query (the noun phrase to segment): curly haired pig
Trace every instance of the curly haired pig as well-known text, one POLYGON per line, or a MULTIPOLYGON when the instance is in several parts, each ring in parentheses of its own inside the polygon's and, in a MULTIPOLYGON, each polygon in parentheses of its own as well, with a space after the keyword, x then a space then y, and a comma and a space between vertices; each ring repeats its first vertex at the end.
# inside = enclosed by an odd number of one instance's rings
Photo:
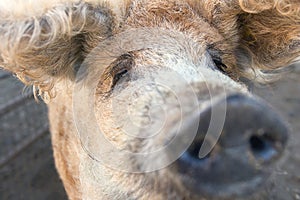
POLYGON ((280 117, 266 103, 250 94, 242 81, 246 79, 264 83, 274 80, 282 68, 298 60, 300 53, 300 4, 298 0, 113 0, 24 0, 5 0, 0 2, 0 66, 16 74, 19 79, 35 88, 35 94, 41 96, 48 105, 55 161, 57 169, 70 199, 211 199, 233 198, 251 194, 264 184, 277 160, 283 152, 287 142, 288 128, 280 117))

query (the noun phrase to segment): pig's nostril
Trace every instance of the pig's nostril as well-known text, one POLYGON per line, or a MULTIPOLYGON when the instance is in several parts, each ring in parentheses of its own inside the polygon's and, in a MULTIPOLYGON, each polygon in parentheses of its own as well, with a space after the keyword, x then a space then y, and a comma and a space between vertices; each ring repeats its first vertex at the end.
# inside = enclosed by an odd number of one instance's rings
MULTIPOLYGON (((248 195, 258 189, 265 182, 272 172, 272 166, 278 157, 282 154, 288 138, 288 127, 280 117, 268 106, 261 101, 242 95, 232 95, 222 100, 206 110, 201 111, 200 118, 194 118, 189 120, 198 126, 198 131, 192 143, 179 159, 175 161, 170 168, 180 179, 186 189, 192 193, 207 196, 207 200, 211 197, 233 197, 241 195, 248 195), (215 137, 216 135, 209 135, 209 129, 214 128, 217 121, 213 117, 213 111, 223 111, 223 104, 226 100, 226 114, 220 137, 215 137), (203 158, 198 156, 210 149, 210 153, 203 158)), ((189 128, 182 132, 182 141, 186 141, 186 133, 191 133, 189 128)))
POLYGON ((273 143, 275 142, 272 140, 264 135, 260 136, 256 135, 254 135, 250 137, 249 141, 252 154, 256 157, 255 158, 260 160, 264 162, 270 161, 271 160, 278 155, 278 153, 273 143))
POLYGON ((264 138, 263 138, 259 136, 253 135, 255 136, 251 136, 249 142, 250 142, 251 150, 256 153, 263 152, 266 148, 267 146, 265 141, 264 138))

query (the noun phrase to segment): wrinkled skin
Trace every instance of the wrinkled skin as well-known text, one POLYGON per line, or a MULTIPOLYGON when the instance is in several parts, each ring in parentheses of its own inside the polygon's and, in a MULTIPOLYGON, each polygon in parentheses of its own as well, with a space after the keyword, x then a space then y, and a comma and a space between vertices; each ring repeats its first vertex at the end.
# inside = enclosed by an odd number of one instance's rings
MULTIPOLYGON (((189 134, 189 123, 197 116, 232 94, 236 94, 254 99, 245 86, 239 80, 242 76, 251 79, 258 75, 257 81, 268 80, 271 76, 262 73, 262 69, 274 70, 289 64, 299 56, 299 9, 284 10, 285 5, 271 1, 267 2, 253 1, 196 1, 192 0, 144 1, 126 1, 119 0, 108 3, 88 1, 61 3, 53 0, 53 5, 44 2, 44 10, 36 7, 29 14, 25 11, 31 7, 25 4, 23 10, 9 11, 3 8, 0 33, 3 42, 0 46, 0 64, 6 69, 16 73, 21 80, 38 88, 43 98, 48 101, 53 147, 56 166, 70 199, 204 199, 233 198, 237 195, 247 195, 253 192, 264 183, 267 176, 259 170, 266 165, 268 170, 273 170, 268 164, 273 162, 273 157, 265 163, 260 162, 248 149, 240 153, 254 170, 253 177, 243 174, 246 178, 240 183, 229 180, 228 184, 205 188, 190 187, 193 177, 185 176, 179 173, 176 159, 172 160, 173 154, 167 151, 151 159, 143 159, 143 157, 120 156, 105 148, 104 140, 99 139, 100 134, 119 150, 135 153, 148 153, 156 150, 171 140, 179 127, 179 135, 189 134), (168 164, 161 166, 167 160, 168 164)), ((213 155, 221 155, 225 138, 212 151, 213 155)), ((217 162, 222 170, 235 165, 229 162, 217 162)), ((235 147, 240 140, 233 138, 227 145, 235 147)), ((239 128, 240 119, 233 118, 232 124, 239 128)), ((281 144, 279 141, 280 155, 286 140, 284 135, 281 144)), ((299 2, 291 1, 286 4, 297 8, 299 2)), ((197 184, 205 182, 207 180, 197 180, 197 184)), ((222 177, 213 179, 222 182, 222 177)), ((244 118, 248 120, 246 112, 244 118)))

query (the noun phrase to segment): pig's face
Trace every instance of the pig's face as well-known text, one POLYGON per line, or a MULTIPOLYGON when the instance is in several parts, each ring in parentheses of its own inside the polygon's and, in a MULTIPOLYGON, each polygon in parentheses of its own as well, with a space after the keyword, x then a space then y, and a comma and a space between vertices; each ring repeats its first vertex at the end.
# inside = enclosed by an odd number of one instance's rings
POLYGON ((109 1, 93 0, 75 1, 69 0, 35 1, 24 1, 21 5, 19 1, 4 0, 0 4, 0 64, 6 69, 16 73, 21 80, 36 87, 45 98, 50 94, 49 104, 51 129, 56 164, 70 199, 188 199, 232 197, 251 193, 264 182, 272 170, 274 162, 282 153, 287 139, 287 128, 279 117, 265 103, 249 94, 245 86, 237 81, 242 77, 250 79, 257 77, 269 78, 270 71, 292 63, 299 55, 299 1, 279 1, 217 0, 151 0, 121 0, 109 1))
POLYGON ((105 190, 108 198, 177 199, 198 199, 203 196, 216 197, 224 197, 249 194, 264 182, 272 170, 271 164, 283 151, 287 138, 287 129, 278 116, 266 105, 249 94, 245 86, 231 79, 220 71, 207 50, 179 32, 148 28, 127 31, 94 49, 79 70, 73 93, 73 109, 75 122, 83 147, 89 155, 82 163, 80 181, 86 183, 82 186, 84 198, 94 198, 105 190), (202 144, 207 144, 206 148, 201 148, 202 144), (112 190, 111 185, 116 185, 112 190))

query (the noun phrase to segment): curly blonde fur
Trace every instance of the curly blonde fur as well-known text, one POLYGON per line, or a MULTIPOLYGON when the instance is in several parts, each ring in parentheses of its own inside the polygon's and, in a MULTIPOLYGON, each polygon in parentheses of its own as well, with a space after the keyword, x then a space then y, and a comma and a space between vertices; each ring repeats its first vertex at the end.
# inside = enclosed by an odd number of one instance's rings
POLYGON ((276 70, 298 61, 299 61, 300 47, 300 1, 290 0, 239 0, 241 7, 245 13, 241 14, 240 19, 241 23, 245 25, 240 28, 241 41, 240 46, 247 52, 246 56, 250 58, 249 62, 245 64, 244 68, 253 69, 259 74, 266 78, 276 70))
MULTIPOLYGON (((78 67, 95 46, 107 38, 132 27, 157 27, 179 31, 197 42, 200 46, 209 50, 225 65, 224 72, 236 80, 241 76, 263 82, 273 80, 271 73, 298 60, 300 53, 300 0, 110 0, 11 0, 1 0, 0 5, 0 66, 14 73, 27 85, 33 85, 45 100, 49 97, 53 97, 49 104, 52 138, 56 165, 70 198, 75 199, 80 199, 82 194, 79 176, 79 168, 84 166, 80 157, 85 157, 74 123, 70 88, 74 85, 74 76, 78 67), (53 90, 59 94, 55 99, 53 90)), ((127 175, 121 173, 112 179, 125 180, 127 175)), ((140 181, 144 179, 143 175, 136 175, 140 181)), ((152 195, 144 191, 146 197, 152 195)), ((126 184, 130 188, 134 183, 126 184)), ((124 190, 123 192, 129 195, 128 190, 124 190)), ((111 186, 109 190, 117 190, 111 186)), ((104 177, 109 176, 102 172, 104 177)), ((100 195, 94 190, 96 196, 100 195)))
MULTIPOLYGON (((116 24, 121 24, 126 18, 126 11, 130 1, 121 0, 113 1, 104 1, 87 0, 83 1, 71 0, 62 0, 40 1, 30 0, 22 1, 17 0, 13 1, 0 1, 0 37, 1 41, 0 48, 0 64, 5 68, 15 73, 25 84, 34 85, 42 91, 50 91, 56 78, 69 78, 73 76, 74 65, 79 64, 86 54, 100 41, 111 35, 116 24)), ((217 27, 227 40, 231 41, 232 49, 244 49, 237 53, 238 64, 229 68, 237 68, 234 72, 236 77, 243 76, 250 78, 258 74, 268 74, 273 70, 292 63, 296 61, 299 55, 300 37, 300 6, 298 0, 240 0, 222 1, 218 0, 210 1, 205 0, 201 1, 187 0, 192 7, 210 20, 213 26, 217 27)))
POLYGON ((98 3, 93 5, 85 2, 63 2, 54 0, 53 4, 45 3, 43 9, 37 9, 37 12, 24 12, 36 7, 40 4, 36 2, 22 5, 22 10, 17 9, 14 13, 1 12, 1 18, 0 37, 2 42, 0 46, 1 58, 1 65, 13 72, 26 84, 33 85, 40 89, 40 91, 50 91, 56 78, 71 78, 73 74, 73 66, 77 64, 83 58, 85 53, 89 52, 94 47, 94 43, 100 41, 104 35, 111 35, 112 21, 110 15, 110 11, 106 9, 98 3), (96 9, 100 13, 95 13, 96 9))

